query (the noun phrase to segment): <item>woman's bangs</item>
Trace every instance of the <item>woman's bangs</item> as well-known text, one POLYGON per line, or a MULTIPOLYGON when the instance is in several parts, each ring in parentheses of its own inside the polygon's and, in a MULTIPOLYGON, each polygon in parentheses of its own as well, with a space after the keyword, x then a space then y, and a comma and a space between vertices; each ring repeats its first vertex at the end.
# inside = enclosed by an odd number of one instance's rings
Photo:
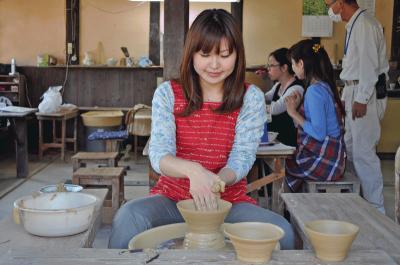
POLYGON ((203 36, 200 36, 196 51, 200 51, 200 50, 205 53, 211 53, 215 47, 215 51, 218 55, 220 52, 221 39, 226 39, 228 46, 229 50, 229 54, 231 54, 234 50, 233 42, 233 37, 228 34, 221 32, 221 30, 215 30, 217 29, 212 30, 208 29, 210 30, 205 30, 201 35, 203 36))

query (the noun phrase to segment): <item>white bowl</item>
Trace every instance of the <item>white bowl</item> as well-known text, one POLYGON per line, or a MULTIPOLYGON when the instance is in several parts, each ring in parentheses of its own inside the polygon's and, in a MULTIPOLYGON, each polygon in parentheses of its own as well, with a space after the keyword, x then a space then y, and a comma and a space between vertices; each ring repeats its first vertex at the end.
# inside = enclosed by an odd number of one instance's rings
MULTIPOLYGON (((70 192, 80 192, 83 188, 83 187, 79 185, 69 184, 63 184, 65 191, 70 192)), ((42 187, 39 191, 43 193, 46 193, 57 192, 58 185, 49 185, 42 187)))
POLYGON ((92 218, 97 199, 94 195, 76 192, 56 192, 54 193, 41 193, 20 198, 14 202, 14 218, 16 223, 21 223, 27 232, 35 235, 52 237, 61 236, 65 236, 77 234, 87 230, 92 218))
POLYGON ((269 143, 274 142, 279 134, 280 133, 276 132, 269 131, 268 134, 268 141, 269 143))

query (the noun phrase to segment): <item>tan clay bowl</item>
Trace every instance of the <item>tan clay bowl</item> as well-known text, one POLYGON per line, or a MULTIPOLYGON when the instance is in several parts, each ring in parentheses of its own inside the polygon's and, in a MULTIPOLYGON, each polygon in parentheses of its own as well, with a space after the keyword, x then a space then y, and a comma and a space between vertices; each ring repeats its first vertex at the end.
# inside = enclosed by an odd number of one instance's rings
POLYGON ((187 200, 184 200, 177 203, 177 207, 188 226, 188 231, 195 233, 207 233, 220 231, 220 227, 224 222, 225 218, 232 206, 230 202, 223 200, 218 200, 218 210, 214 211, 199 211, 195 209, 194 201, 191 199, 187 200))
POLYGON ((331 220, 315 220, 305 224, 305 230, 318 258, 324 261, 343 261, 346 257, 348 252, 351 247, 353 241, 357 235, 359 227, 353 224, 346 222, 331 220))
POLYGON ((186 223, 188 226, 188 230, 185 235, 184 246, 187 249, 219 249, 225 247, 225 242, 224 237, 221 231, 221 226, 224 222, 225 218, 232 206, 232 203, 222 200, 218 200, 218 209, 213 211, 199 211, 195 209, 194 201, 191 199, 178 202, 177 207, 186 223))
POLYGON ((236 252, 237 259, 244 262, 253 263, 263 263, 269 261, 271 258, 272 253, 278 242, 284 235, 284 231, 279 227, 270 223, 250 222, 241 222, 243 223, 225 224, 224 232, 230 239, 236 252))

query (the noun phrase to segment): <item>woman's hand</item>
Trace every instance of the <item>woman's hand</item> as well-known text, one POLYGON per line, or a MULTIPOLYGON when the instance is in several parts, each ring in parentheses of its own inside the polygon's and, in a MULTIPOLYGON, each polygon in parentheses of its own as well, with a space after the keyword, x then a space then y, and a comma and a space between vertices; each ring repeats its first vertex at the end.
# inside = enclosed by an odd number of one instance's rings
POLYGON ((202 211, 213 210, 217 210, 217 193, 213 193, 213 188, 214 184, 219 183, 221 180, 219 176, 208 170, 196 162, 189 170, 188 175, 190 182, 190 192, 194 200, 195 205, 197 209, 202 211))
POLYGON ((262 78, 264 78, 268 75, 267 71, 263 69, 260 69, 256 71, 255 74, 262 78))
POLYGON ((297 113, 297 109, 301 101, 301 96, 299 92, 295 91, 288 96, 285 99, 286 108, 289 115, 292 117, 297 113))
POLYGON ((294 124, 297 126, 298 125, 303 126, 305 121, 303 116, 301 116, 297 109, 301 101, 301 94, 298 92, 296 91, 294 92, 285 98, 285 102, 287 111, 289 115, 293 120, 294 124))

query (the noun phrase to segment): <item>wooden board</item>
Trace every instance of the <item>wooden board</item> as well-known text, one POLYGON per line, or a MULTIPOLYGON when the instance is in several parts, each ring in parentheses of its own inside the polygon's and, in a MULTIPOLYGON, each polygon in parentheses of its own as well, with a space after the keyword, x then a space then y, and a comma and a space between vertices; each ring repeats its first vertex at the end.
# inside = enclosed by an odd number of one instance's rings
MULTIPOLYGON (((141 265, 146 263, 154 255, 149 255, 145 253, 131 253, 127 252, 121 253, 121 250, 113 249, 57 249, 53 250, 47 249, 30 249, 19 249, 11 251, 2 257, 0 255, 0 263, 3 265, 51 265, 55 264, 60 265, 72 264, 77 265, 98 265, 103 264, 112 265, 116 264, 121 265, 141 265)), ((169 265, 174 264, 194 264, 199 265, 204 264, 235 265, 244 264, 236 260, 235 255, 232 251, 208 251, 169 250, 160 252, 158 257, 149 263, 154 265, 161 264, 169 265)), ((333 264, 318 260, 311 251, 300 251, 277 251, 273 253, 273 258, 267 263, 270 265, 317 265, 333 264)), ((363 250, 365 251, 355 251, 350 254, 344 262, 334 262, 335 265, 349 264, 356 265, 392 265, 396 264, 385 252, 377 250, 373 251, 363 250)))
POLYGON ((83 192, 94 195, 99 199, 96 206, 95 211, 88 230, 79 234, 71 236, 50 238, 52 237, 42 237, 31 235, 20 225, 15 224, 12 218, 11 214, 0 221, 0 254, 11 249, 25 247, 36 247, 45 249, 50 248, 58 248, 65 249, 85 247, 91 247, 95 236, 95 234, 101 223, 101 213, 100 211, 104 200, 107 193, 107 189, 90 189, 83 192))
POLYGON ((291 222, 298 231, 300 236, 303 240, 304 246, 309 247, 310 245, 304 231, 304 225, 306 222, 318 219, 332 219, 350 222, 359 226, 360 230, 358 235, 352 246, 352 251, 361 249, 365 250, 378 249, 386 251, 393 258, 400 263, 400 226, 386 216, 381 213, 358 195, 353 193, 346 194, 340 193, 332 193, 328 194, 316 193, 283 193, 281 196, 291 216, 291 222))

